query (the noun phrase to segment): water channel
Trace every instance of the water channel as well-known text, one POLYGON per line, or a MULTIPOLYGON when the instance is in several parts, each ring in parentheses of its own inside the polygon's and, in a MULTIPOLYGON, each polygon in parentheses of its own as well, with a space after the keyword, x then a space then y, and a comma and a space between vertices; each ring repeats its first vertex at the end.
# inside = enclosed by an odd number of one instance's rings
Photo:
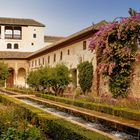
POLYGON ((81 117, 78 117, 73 114, 69 113, 70 112, 61 111, 58 109, 44 105, 32 100, 28 99, 24 99, 20 98, 20 100, 27 104, 31 105, 40 109, 42 109, 42 110, 52 114, 55 115, 62 117, 69 121, 72 121, 77 122, 83 125, 87 128, 93 128, 107 133, 119 138, 123 140, 139 140, 139 138, 138 134, 134 135, 136 134, 131 135, 131 134, 119 131, 116 129, 111 128, 106 125, 100 124, 102 123, 96 122, 97 121, 92 122, 85 120, 81 117))

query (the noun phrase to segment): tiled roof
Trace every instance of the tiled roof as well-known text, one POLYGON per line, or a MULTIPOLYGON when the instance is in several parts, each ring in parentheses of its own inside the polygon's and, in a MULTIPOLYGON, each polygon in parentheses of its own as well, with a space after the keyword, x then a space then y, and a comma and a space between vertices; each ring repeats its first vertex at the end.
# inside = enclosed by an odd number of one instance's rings
POLYGON ((30 56, 31 52, 19 52, 5 51, 0 51, 0 59, 25 59, 29 54, 30 56))
POLYGON ((102 21, 97 24, 93 26, 91 26, 82 30, 67 37, 56 42, 51 45, 45 47, 39 50, 32 53, 30 52, 20 52, 4 51, 0 51, 0 59, 30 59, 34 57, 39 54, 39 55, 43 52, 47 52, 48 50, 53 48, 57 48, 57 46, 61 46, 62 48, 63 44, 64 43, 71 42, 71 40, 86 34, 87 35, 86 33, 94 34, 93 30, 94 32, 94 30, 98 30, 98 28, 102 25, 106 24, 108 22, 104 21, 102 21))
POLYGON ((44 27, 46 26, 41 23, 32 19, 17 18, 12 18, 0 17, 0 25, 14 25, 29 26, 35 26, 44 27))
POLYGON ((48 50, 58 46, 59 45, 63 44, 64 43, 68 42, 74 38, 75 38, 81 35, 81 36, 89 32, 92 32, 93 34, 93 30, 98 30, 98 28, 102 25, 107 24, 108 23, 104 20, 92 26, 88 27, 84 29, 69 36, 63 39, 61 39, 61 40, 54 43, 41 49, 34 52, 28 56, 29 59, 36 56, 37 55, 41 54, 42 52, 46 52, 48 50))
POLYGON ((53 43, 58 41, 62 39, 64 39, 64 37, 54 36, 46 36, 48 35, 44 36, 44 41, 49 43, 53 43))

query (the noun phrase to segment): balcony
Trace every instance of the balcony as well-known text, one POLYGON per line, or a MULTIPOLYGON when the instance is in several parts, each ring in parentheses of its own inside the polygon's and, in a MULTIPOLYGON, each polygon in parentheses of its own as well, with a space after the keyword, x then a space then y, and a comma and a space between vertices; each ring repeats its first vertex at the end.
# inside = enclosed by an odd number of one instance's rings
POLYGON ((11 26, 5 26, 5 39, 19 39, 17 40, 22 39, 22 28, 21 27, 11 26))
POLYGON ((22 39, 22 36, 18 34, 5 34, 5 39, 22 39))

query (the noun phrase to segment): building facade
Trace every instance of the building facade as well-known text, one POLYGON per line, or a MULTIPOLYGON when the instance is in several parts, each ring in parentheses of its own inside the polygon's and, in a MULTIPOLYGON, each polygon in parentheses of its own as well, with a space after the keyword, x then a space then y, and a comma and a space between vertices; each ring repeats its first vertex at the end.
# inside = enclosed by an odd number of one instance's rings
POLYGON ((39 68, 41 66, 52 66, 52 67, 59 63, 64 63, 70 70, 72 75, 75 82, 75 86, 78 86, 78 72, 77 68, 78 64, 82 61, 87 61, 92 62, 94 71, 93 75, 94 73, 95 75, 96 67, 96 56, 95 52, 91 52, 88 47, 91 38, 98 29, 99 27, 107 22, 103 21, 93 26, 95 27, 91 26, 89 27, 71 35, 52 44, 33 53, 28 56, 29 66, 29 71, 35 70, 39 68))
MULTIPOLYGON (((96 70, 96 53, 90 51, 88 47, 91 37, 93 37, 95 32, 97 32, 99 27, 107 23, 106 21, 102 21, 99 23, 84 29, 71 35, 67 37, 45 36, 44 33, 45 26, 43 24, 31 19, 18 19, 4 18, 0 18, 0 48, 1 46, 0 54, 0 58, 4 63, 8 64, 10 74, 6 82, 6 86, 10 87, 17 86, 27 87, 26 81, 27 75, 28 77, 29 72, 37 69, 41 67, 50 66, 52 67, 59 63, 64 63, 70 70, 72 75, 75 80, 75 86, 78 86, 78 73, 77 68, 78 64, 82 61, 87 61, 92 62, 93 66, 94 75, 93 86, 95 88, 91 88, 101 95, 104 94, 108 94, 109 92, 107 79, 104 79, 101 75, 97 75, 96 70)), ((139 92, 140 78, 140 71, 139 66, 140 58, 135 66, 135 70, 133 74, 131 89, 131 93, 136 96, 140 96, 139 92)))
POLYGON ((45 25, 42 24, 34 20, 30 19, 25 19, 7 18, 0 18, 0 41, 1 51, 11 51, 28 52, 32 52, 37 50, 45 46, 44 39, 44 33, 45 25))
POLYGON ((59 63, 63 63, 71 70, 72 74, 75 78, 76 86, 78 85, 78 75, 77 66, 80 61, 92 61, 94 68, 94 72, 96 68, 96 54, 88 50, 89 40, 98 29, 99 26, 105 23, 105 21, 101 22, 94 26, 91 26, 67 37, 45 36, 44 33, 45 26, 43 24, 31 19, 26 19, 4 18, 0 18, 0 44, 1 48, 0 53, 0 57, 1 61, 3 61, 8 64, 10 75, 6 82, 6 86, 12 87, 13 86, 27 86, 26 81, 27 76, 30 71, 35 70, 43 66, 54 66, 59 63))

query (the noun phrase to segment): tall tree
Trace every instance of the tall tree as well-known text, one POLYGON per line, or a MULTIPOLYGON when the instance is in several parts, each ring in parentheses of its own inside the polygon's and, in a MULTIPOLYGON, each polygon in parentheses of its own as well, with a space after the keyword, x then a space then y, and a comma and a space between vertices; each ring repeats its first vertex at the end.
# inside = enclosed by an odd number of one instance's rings
POLYGON ((79 82, 80 86, 84 94, 89 91, 92 85, 93 73, 93 68, 92 63, 91 63, 87 61, 83 62, 81 62, 78 66, 79 76, 78 74, 79 82))

